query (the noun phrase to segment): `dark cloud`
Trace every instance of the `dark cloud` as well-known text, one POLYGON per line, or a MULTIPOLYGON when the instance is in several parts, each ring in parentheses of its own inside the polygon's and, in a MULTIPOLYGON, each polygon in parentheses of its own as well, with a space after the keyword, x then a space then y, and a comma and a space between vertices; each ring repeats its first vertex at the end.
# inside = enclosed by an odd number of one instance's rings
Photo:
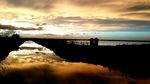
POLYGON ((80 24, 89 23, 89 19, 84 19, 80 17, 64 17, 60 16, 50 21, 54 24, 67 24, 71 23, 80 24))
POLYGON ((86 5, 95 5, 106 2, 110 2, 112 0, 107 1, 109 0, 71 0, 71 2, 77 5, 83 6, 86 5))
POLYGON ((150 26, 150 21, 140 20, 135 20, 121 19, 97 19, 95 23, 100 24, 113 25, 121 25, 134 26, 150 26))
POLYGON ((137 5, 129 7, 125 10, 129 11, 139 11, 146 10, 150 10, 150 4, 146 5, 142 4, 141 5, 137 5))
POLYGON ((9 25, 1 25, 0 23, 0 29, 11 30, 41 30, 44 29, 40 27, 38 28, 26 28, 20 27, 16 27, 9 25))
POLYGON ((105 19, 95 18, 91 19, 87 19, 79 17, 58 17, 54 19, 51 21, 53 24, 71 24, 69 23, 81 25, 86 24, 93 24, 97 25, 110 26, 122 26, 137 27, 137 26, 140 27, 138 26, 144 27, 142 26, 146 27, 150 27, 150 21, 142 20, 136 20, 122 19, 110 19, 112 18, 105 19))
POLYGON ((141 17, 150 18, 150 13, 124 13, 126 14, 121 14, 121 16, 137 16, 141 17))
POLYGON ((53 4, 58 0, 7 0, 8 3, 14 6, 26 7, 37 8, 35 9, 42 8, 40 9, 49 8, 53 7, 53 4))
POLYGON ((24 2, 28 1, 29 3, 29 0, 7 0, 8 2, 13 4, 18 5, 24 4, 24 2))

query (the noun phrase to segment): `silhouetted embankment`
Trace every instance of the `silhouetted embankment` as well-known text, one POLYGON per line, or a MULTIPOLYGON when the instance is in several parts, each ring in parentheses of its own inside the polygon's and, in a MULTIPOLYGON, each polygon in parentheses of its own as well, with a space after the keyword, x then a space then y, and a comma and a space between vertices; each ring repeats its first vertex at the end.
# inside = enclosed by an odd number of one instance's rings
POLYGON ((75 62, 83 62, 95 64, 101 64, 101 65, 110 67, 110 71, 111 69, 111 68, 120 70, 129 75, 140 77, 150 77, 149 55, 150 45, 147 44, 143 45, 128 45, 110 46, 95 46, 81 45, 69 44, 64 40, 55 39, 46 41, 44 41, 48 43, 42 43, 42 41, 36 39, 35 42, 42 44, 42 45, 47 47, 54 51, 56 54, 63 58, 67 59, 68 61, 75 62))
POLYGON ((93 46, 83 45, 67 44, 69 43, 65 40, 67 39, 46 39, 28 38, 20 38, 16 35, 9 38, 0 38, 0 60, 1 60, 5 59, 10 51, 17 49, 18 49, 19 45, 25 41, 27 40, 31 40, 36 42, 52 50, 58 55, 63 58, 67 59, 68 61, 77 62, 85 62, 95 64, 101 64, 101 65, 110 67, 110 72, 111 70, 111 68, 120 70, 130 75, 140 77, 150 77, 150 72, 149 59, 148 55, 149 56, 150 45, 129 45, 111 46, 93 46))
POLYGON ((14 35, 11 37, 0 37, 0 61, 3 60, 8 56, 9 52, 11 52, 13 50, 17 50, 19 47, 24 41, 23 39, 20 39, 18 35, 14 35))
POLYGON ((79 46, 75 45, 77 46, 64 47, 63 51, 58 49, 57 48, 54 52, 60 56, 70 61, 79 61, 96 64, 99 64, 110 67, 111 70, 111 68, 115 69, 118 69, 124 72, 133 76, 138 76, 142 77, 150 76, 149 55, 150 45, 132 45, 112 46, 101 46, 95 47, 83 46, 79 46), (67 53, 64 53, 65 52, 67 53))

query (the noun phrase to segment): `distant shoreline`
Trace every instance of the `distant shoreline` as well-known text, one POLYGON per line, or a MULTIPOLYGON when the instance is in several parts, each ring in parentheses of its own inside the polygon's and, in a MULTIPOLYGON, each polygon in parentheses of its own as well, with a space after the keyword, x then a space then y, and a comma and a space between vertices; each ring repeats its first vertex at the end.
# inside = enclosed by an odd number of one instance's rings
MULTIPOLYGON (((54 39, 61 40, 72 40, 77 41, 75 40, 80 41, 89 41, 90 39, 91 38, 87 39, 82 39, 78 38, 80 39, 76 38, 68 38, 70 39, 66 38, 56 38, 52 37, 48 38, 44 38, 40 37, 42 38, 38 37, 32 37, 34 38, 30 37, 21 37, 24 39, 52 39, 56 40, 54 39)), ((131 42, 150 42, 149 40, 119 40, 105 39, 99 39, 99 41, 118 41, 131 42)))

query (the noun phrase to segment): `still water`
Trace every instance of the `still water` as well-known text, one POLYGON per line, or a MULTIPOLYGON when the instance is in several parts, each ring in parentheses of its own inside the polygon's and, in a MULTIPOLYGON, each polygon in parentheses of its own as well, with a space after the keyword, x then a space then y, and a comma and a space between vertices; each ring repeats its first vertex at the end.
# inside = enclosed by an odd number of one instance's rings
POLYGON ((99 41, 99 45, 113 45, 111 46, 120 45, 137 45, 146 44, 150 44, 150 42, 138 42, 124 41, 99 41))
MULTIPOLYGON (((98 45, 103 46, 110 46, 123 45, 137 45, 146 44, 150 44, 150 42, 139 42, 125 41, 100 41, 99 40, 98 45)), ((72 41, 76 44, 83 45, 90 45, 89 41, 72 41)))

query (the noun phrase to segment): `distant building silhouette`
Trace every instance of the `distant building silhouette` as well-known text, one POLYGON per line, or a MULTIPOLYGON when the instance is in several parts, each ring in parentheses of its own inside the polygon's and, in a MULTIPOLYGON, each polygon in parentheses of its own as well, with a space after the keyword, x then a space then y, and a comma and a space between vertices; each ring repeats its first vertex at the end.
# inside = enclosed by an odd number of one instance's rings
POLYGON ((92 37, 90 40, 90 46, 98 46, 98 40, 100 39, 97 38, 93 39, 92 37))
POLYGON ((95 38, 94 42, 94 46, 98 46, 98 43, 99 39, 97 38, 95 38))
POLYGON ((94 39, 92 37, 90 40, 90 46, 93 46, 93 43, 94 39))

